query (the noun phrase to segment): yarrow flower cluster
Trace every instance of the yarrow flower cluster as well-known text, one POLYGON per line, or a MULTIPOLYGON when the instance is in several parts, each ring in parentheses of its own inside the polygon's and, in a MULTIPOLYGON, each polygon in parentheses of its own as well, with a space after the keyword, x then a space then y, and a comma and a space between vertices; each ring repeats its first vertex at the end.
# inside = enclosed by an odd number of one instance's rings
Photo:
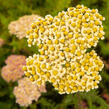
POLYGON ((26 38, 26 31, 30 29, 29 26, 30 28, 31 23, 33 23, 35 19, 36 21, 36 19, 40 17, 37 15, 33 15, 35 14, 31 15, 26 15, 22 17, 21 17, 16 21, 12 21, 9 25, 8 27, 10 34, 14 34, 15 35, 20 39, 24 38, 25 36, 26 38))
POLYGON ((16 103, 17 103, 21 106, 27 106, 31 104, 34 99, 36 102, 41 95, 41 92, 46 92, 45 86, 41 86, 39 89, 36 84, 32 84, 32 83, 29 79, 25 77, 26 78, 23 78, 19 80, 18 81, 18 86, 15 87, 13 92, 16 98, 16 103))
POLYGON ((50 15, 45 16, 45 18, 41 18, 37 19, 36 20, 31 26, 31 30, 27 31, 28 45, 30 47, 33 45, 37 45, 39 49, 40 54, 35 54, 26 59, 26 66, 23 67, 24 72, 25 70, 25 75, 32 81, 38 85, 44 85, 46 81, 48 81, 52 83, 55 89, 59 91, 60 94, 67 93, 67 94, 72 93, 74 93, 80 91, 90 91, 91 89, 98 88, 98 83, 100 82, 101 78, 99 71, 101 71, 104 65, 99 56, 97 56, 96 52, 93 50, 88 53, 87 54, 87 49, 88 49, 92 47, 96 47, 97 43, 98 43, 99 39, 104 39, 104 34, 105 34, 103 30, 102 21, 105 20, 103 16, 99 14, 97 9, 92 9, 92 10, 82 5, 77 5, 76 8, 72 7, 70 8, 65 12, 66 11, 59 12, 57 16, 53 17, 50 15))
POLYGON ((10 55, 6 60, 5 62, 7 65, 3 67, 1 71, 1 75, 5 81, 6 80, 8 82, 12 81, 13 82, 17 80, 23 76, 24 74, 23 69, 22 71, 22 67, 26 64, 26 57, 22 55, 10 55))
POLYGON ((0 46, 1 48, 4 43, 4 41, 1 37, 0 40, 0 46))

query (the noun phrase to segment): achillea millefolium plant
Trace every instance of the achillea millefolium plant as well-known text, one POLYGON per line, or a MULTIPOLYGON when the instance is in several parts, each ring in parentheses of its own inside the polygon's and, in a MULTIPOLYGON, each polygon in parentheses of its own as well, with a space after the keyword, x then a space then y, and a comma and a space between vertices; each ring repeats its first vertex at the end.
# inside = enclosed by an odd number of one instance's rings
POLYGON ((109 7, 109 0, 21 0, 23 1, 15 0, 6 0, 0 0, 0 39, 0 74, 1 72, 0 81, 0 108, 3 109, 109 109, 109 90, 108 86, 109 82, 108 66, 109 54, 109 33, 108 29, 109 23, 109 13, 108 15, 109 7), (28 57, 26 61, 27 65, 24 68, 24 72, 22 70, 23 63, 22 62, 26 60, 22 58, 17 58, 17 56, 21 56, 28 57), (74 7, 78 4, 84 4, 84 10, 79 9, 82 6, 74 7), (24 73, 28 77, 26 78, 24 77, 24 73), (28 40, 29 47, 26 45, 28 40), (104 30, 106 34, 104 38, 104 30), (27 41, 25 38, 27 33, 27 41), (9 59, 8 64, 6 61, 9 59), (30 30, 26 33, 29 28, 30 30), (68 7, 72 7, 68 9, 68 7))
POLYGON ((26 66, 23 67, 26 76, 34 83, 40 86, 40 85, 44 85, 46 81, 48 81, 52 83, 55 89, 59 91, 60 94, 68 93, 67 94, 84 91, 89 91, 92 89, 98 88, 98 85, 101 80, 101 77, 99 73, 102 69, 104 65, 100 58, 94 50, 87 52, 88 49, 92 47, 96 47, 99 40, 100 39, 104 39, 104 32, 102 22, 102 21, 106 19, 99 14, 97 9, 92 9, 92 10, 82 5, 78 5, 75 7, 71 7, 66 10, 68 11, 65 11, 59 12, 57 16, 53 17, 50 15, 46 15, 44 19, 39 17, 33 24, 32 22, 31 28, 27 33, 27 40, 29 48, 33 45, 38 46, 39 54, 35 54, 26 59, 26 66))

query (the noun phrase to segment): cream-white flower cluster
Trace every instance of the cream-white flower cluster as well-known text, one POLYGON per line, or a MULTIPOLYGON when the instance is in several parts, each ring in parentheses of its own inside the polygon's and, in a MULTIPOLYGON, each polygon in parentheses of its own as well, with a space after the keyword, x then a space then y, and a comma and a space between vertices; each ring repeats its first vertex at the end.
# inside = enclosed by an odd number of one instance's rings
POLYGON ((39 89, 39 86, 38 88, 36 84, 32 84, 32 83, 29 79, 25 77, 26 78, 23 78, 19 80, 18 81, 18 86, 15 87, 13 92, 16 98, 16 103, 17 103, 21 106, 26 106, 26 107, 30 105, 30 103, 31 105, 33 100, 37 101, 41 95, 41 92, 46 92, 45 86, 41 86, 39 89))
POLYGON ((41 16, 37 15, 31 14, 33 15, 25 15, 19 18, 18 20, 10 22, 9 26, 8 24, 9 33, 15 35, 17 35, 15 36, 19 39, 23 39, 22 38, 26 37, 26 31, 30 29, 30 25, 34 22, 34 20, 40 17, 41 16))
POLYGON ((105 34, 103 30, 102 21, 105 19, 99 14, 97 9, 92 9, 92 10, 82 5, 77 5, 76 8, 72 7, 70 8, 65 12, 66 11, 59 12, 57 16, 53 17, 50 15, 45 16, 45 18, 40 18, 35 21, 31 26, 31 30, 27 31, 28 44, 31 48, 32 45, 37 45, 39 49, 40 54, 34 54, 32 58, 31 56, 25 61, 27 62, 25 67, 23 68, 25 72, 25 75, 30 78, 31 81, 33 81, 39 85, 43 85, 47 81, 51 82, 55 88, 56 89, 62 94, 65 93, 74 93, 80 91, 88 91, 90 90, 98 87, 98 84, 101 79, 101 76, 99 75, 99 71, 101 71, 103 67, 103 63, 97 55, 93 49, 91 52, 87 53, 86 52, 88 48, 95 47, 100 39, 104 39, 104 34, 105 34))

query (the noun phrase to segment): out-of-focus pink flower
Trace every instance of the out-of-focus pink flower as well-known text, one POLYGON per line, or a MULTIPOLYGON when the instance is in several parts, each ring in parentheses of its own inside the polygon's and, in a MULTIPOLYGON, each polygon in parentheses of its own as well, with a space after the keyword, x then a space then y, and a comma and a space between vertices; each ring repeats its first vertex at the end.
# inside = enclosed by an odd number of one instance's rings
POLYGON ((25 61, 26 57, 22 55, 11 55, 6 59, 5 63, 8 65, 12 64, 13 65, 20 65, 25 64, 25 61))
POLYGON ((21 16, 18 20, 14 21, 11 22, 8 27, 10 34, 14 34, 15 35, 20 39, 24 38, 26 35, 26 31, 30 29, 31 26, 30 26, 34 21, 35 20, 40 17, 37 15, 33 15, 35 14, 31 15, 26 15, 22 17, 21 16))
POLYGON ((4 43, 4 41, 1 37, 0 40, 0 46, 1 48, 4 43))
POLYGON ((34 99, 36 102, 41 95, 41 92, 42 92, 46 92, 46 90, 44 86, 43 87, 43 91, 42 89, 40 93, 39 89, 40 90, 41 89, 37 87, 37 85, 32 83, 29 79, 25 77, 26 78, 23 78, 19 80, 18 81, 18 86, 14 88, 14 91, 13 92, 16 98, 16 103, 17 103, 21 106, 26 106, 26 107, 31 104, 34 99))
POLYGON ((8 57, 5 62, 6 62, 7 65, 3 67, 1 71, 1 75, 5 81, 6 80, 8 82, 12 81, 13 82, 17 80, 23 76, 24 74, 24 73, 22 69, 23 66, 25 65, 26 57, 22 55, 12 55, 8 57))
POLYGON ((80 103, 81 109, 86 109, 88 106, 87 102, 83 100, 84 101, 80 101, 80 103))
POLYGON ((109 94, 105 93, 103 93, 102 96, 109 105, 109 94))

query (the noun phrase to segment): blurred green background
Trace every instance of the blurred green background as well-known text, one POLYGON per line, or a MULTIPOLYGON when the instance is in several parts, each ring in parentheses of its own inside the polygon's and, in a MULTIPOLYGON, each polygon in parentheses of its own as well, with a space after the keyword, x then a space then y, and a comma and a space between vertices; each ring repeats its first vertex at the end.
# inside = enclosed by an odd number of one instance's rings
POLYGON ((79 93, 71 95, 59 95, 48 82, 47 84, 47 88, 48 92, 42 95, 38 101, 39 102, 34 102, 28 107, 21 107, 17 104, 15 102, 15 98, 12 92, 14 87, 17 83, 8 83, 3 80, 1 76, 0 77, 0 109, 109 109, 108 105, 109 103, 109 0, 0 0, 0 38, 2 38, 5 40, 5 44, 1 47, 0 48, 0 70, 5 65, 5 61, 8 56, 12 54, 21 54, 27 56, 31 55, 37 51, 33 49, 35 48, 28 48, 27 43, 25 38, 20 40, 13 35, 10 35, 8 29, 8 24, 12 21, 16 20, 20 17, 26 15, 37 14, 44 17, 45 15, 50 14, 54 16, 60 11, 65 10, 69 7, 74 6, 78 4, 82 4, 92 9, 92 8, 96 8, 98 9, 100 14, 101 14, 106 18, 105 22, 103 22, 104 29, 106 34, 105 35, 105 40, 99 42, 99 43, 95 49, 99 56, 101 56, 105 64, 105 66, 102 72, 101 71, 102 79, 99 89, 91 91, 87 93, 79 93))

